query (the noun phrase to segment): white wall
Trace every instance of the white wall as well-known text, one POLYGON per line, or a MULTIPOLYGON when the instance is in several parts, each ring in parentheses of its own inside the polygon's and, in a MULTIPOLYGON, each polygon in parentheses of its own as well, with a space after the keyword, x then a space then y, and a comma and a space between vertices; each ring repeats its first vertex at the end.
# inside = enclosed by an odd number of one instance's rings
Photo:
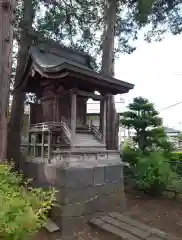
MULTIPOLYGON (((116 95, 115 98, 115 105, 117 113, 120 113, 125 111, 126 109, 126 103, 124 98, 123 95, 116 95)), ((87 103, 87 113, 100 113, 100 102, 98 101, 94 101, 91 99, 89 99, 87 103)))

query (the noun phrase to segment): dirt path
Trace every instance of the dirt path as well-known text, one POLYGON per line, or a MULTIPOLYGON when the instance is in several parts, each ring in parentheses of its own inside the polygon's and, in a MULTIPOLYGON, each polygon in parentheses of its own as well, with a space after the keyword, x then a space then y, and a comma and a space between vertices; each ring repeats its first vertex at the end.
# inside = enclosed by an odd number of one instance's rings
MULTIPOLYGON (((73 238, 74 237, 66 238, 65 240, 98 240, 115 240, 115 238, 112 239, 112 236, 108 235, 109 234, 99 232, 90 228, 91 227, 86 226, 85 227, 82 231, 77 234, 74 235, 77 235, 73 238)), ((52 235, 47 232, 44 230, 42 230, 36 237, 36 238, 32 240, 57 240, 61 239, 62 240, 59 235, 59 234, 52 235)))
MULTIPOLYGON (((163 197, 156 199, 151 198, 147 196, 142 195, 140 196, 135 193, 131 194, 127 194, 127 205, 126 214, 131 217, 140 221, 150 226, 152 226, 174 235, 182 238, 182 203, 176 200, 170 199, 163 197)), ((80 240, 84 239, 85 240, 91 239, 94 240, 115 240, 112 237, 107 235, 107 234, 95 231, 86 226, 84 230, 78 234, 75 239, 80 240)), ((59 239, 57 235, 51 237, 46 231, 41 231, 38 236, 33 240, 55 240, 59 239)))
POLYGON ((182 203, 176 200, 163 197, 156 199, 151 198, 147 196, 138 196, 135 194, 128 194, 127 199, 128 197, 127 206, 127 215, 128 215, 150 226, 152 226, 174 235, 182 238, 182 203))

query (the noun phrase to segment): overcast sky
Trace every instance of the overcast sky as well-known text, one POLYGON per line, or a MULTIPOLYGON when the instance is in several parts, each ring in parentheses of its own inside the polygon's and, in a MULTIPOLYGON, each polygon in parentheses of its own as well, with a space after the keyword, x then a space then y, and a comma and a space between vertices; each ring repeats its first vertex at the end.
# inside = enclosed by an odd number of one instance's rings
MULTIPOLYGON (((140 39, 137 43, 137 50, 133 54, 129 55, 122 55, 116 62, 115 73, 116 71, 116 77, 118 78, 135 84, 135 88, 130 93, 125 96, 126 102, 131 101, 133 97, 140 96, 146 97, 155 104, 157 109, 159 110, 168 106, 176 103, 182 101, 182 35, 174 36, 170 35, 166 35, 164 40, 160 42, 154 43, 147 43, 140 39)), ((177 106, 161 111, 161 116, 163 117, 165 125, 182 129, 182 104, 177 105, 177 106)))

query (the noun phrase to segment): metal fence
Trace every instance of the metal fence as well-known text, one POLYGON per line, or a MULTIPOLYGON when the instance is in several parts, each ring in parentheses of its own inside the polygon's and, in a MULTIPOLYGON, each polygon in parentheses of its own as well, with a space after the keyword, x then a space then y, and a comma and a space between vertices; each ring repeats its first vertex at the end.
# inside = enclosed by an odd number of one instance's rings
POLYGON ((169 163, 171 167, 171 169, 175 172, 180 176, 182 177, 182 162, 180 161, 169 161, 169 163))

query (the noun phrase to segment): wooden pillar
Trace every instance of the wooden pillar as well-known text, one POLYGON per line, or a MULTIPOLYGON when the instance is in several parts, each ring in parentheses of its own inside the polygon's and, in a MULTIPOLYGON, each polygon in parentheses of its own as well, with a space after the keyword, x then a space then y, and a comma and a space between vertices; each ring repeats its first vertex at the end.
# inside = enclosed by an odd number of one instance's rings
POLYGON ((102 127, 103 123, 103 109, 104 111, 103 106, 103 102, 104 101, 100 100, 100 122, 99 129, 102 135, 102 133, 103 125, 102 127))
POLYGON ((43 160, 44 158, 44 130, 42 133, 42 141, 41 152, 41 156, 43 160))
POLYGON ((87 104, 88 98, 85 98, 84 103, 84 123, 82 124, 86 125, 87 123, 87 104))
POLYGON ((119 137, 120 123, 120 116, 117 112, 116 117, 117 115, 116 128, 116 150, 120 149, 119 148, 120 142, 119 141, 119 137))
POLYGON ((28 156, 31 156, 31 132, 29 132, 28 137, 28 156))
POLYGON ((37 139, 37 133, 36 135, 35 133, 34 138, 35 136, 34 141, 33 153, 33 157, 36 157, 36 154, 37 150, 36 152, 37 145, 36 147, 37 139))
POLYGON ((73 144, 75 140, 76 130, 76 111, 77 101, 77 97, 76 93, 72 92, 71 95, 71 128, 72 136, 71 143, 73 144))
POLYGON ((55 122, 59 121, 59 111, 58 106, 59 108, 58 101, 58 97, 59 96, 55 95, 54 100, 54 106, 53 121, 55 122))
POLYGON ((105 144, 106 142, 106 101, 107 101, 104 97, 100 102, 100 123, 102 138, 102 143, 105 144))
POLYGON ((56 97, 56 109, 57 107, 56 112, 56 122, 60 122, 60 108, 59 99, 60 99, 57 95, 56 97))
POLYGON ((48 133, 48 163, 50 163, 51 155, 52 139, 52 133, 50 130, 48 133))

